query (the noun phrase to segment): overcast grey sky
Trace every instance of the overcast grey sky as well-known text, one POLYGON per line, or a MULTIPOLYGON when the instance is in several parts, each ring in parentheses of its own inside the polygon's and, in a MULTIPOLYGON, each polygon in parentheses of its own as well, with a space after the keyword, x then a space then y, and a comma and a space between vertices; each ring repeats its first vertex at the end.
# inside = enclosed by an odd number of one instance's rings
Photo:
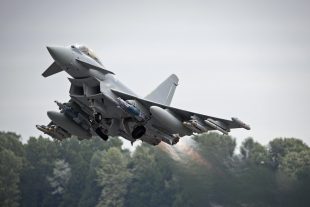
POLYGON ((310 1, 292 0, 288 1, 282 0, 192 1, 132 1, 126 0, 102 1, 29 1, 1 0, 0 11, 0 58, 0 91, 1 95, 0 110, 0 130, 15 131, 26 139, 32 135, 36 136, 41 133, 35 129, 35 124, 45 124, 49 122, 45 111, 57 109, 54 100, 67 101, 69 88, 68 75, 61 73, 46 79, 40 75, 53 61, 46 49, 45 45, 69 45, 75 43, 85 44, 94 50, 107 68, 115 72, 118 78, 140 95, 145 95, 170 74, 174 73, 178 75, 180 80, 172 105, 177 107, 223 118, 238 117, 251 125, 253 130, 233 130, 231 134, 237 138, 239 142, 250 135, 263 144, 276 137, 297 137, 310 144, 310 107, 310 1))

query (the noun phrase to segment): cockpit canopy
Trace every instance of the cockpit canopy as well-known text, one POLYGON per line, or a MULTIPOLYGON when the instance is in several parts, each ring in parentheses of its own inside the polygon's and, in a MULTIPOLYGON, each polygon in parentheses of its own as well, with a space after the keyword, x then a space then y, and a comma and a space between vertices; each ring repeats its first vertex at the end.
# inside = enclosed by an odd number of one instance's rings
POLYGON ((78 49, 81 52, 90 57, 100 64, 101 65, 102 65, 101 61, 98 58, 93 51, 94 50, 92 50, 86 46, 84 45, 73 45, 70 47, 78 49))

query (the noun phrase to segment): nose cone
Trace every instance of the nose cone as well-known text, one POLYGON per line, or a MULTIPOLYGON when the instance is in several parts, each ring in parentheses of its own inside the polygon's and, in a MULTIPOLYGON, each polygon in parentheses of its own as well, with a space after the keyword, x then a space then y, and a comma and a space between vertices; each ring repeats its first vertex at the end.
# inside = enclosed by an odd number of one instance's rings
POLYGON ((65 65, 70 63, 72 58, 72 53, 70 49, 71 48, 61 47, 55 47, 47 46, 47 49, 53 58, 58 64, 65 65))

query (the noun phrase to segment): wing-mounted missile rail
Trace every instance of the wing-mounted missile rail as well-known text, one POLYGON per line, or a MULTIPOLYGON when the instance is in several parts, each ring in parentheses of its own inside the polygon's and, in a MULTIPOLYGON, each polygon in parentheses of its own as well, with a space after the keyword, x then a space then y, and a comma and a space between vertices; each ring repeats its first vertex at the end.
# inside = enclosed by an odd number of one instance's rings
POLYGON ((184 121, 183 124, 185 126, 195 133, 204 133, 210 130, 211 129, 207 127, 199 117, 195 116, 191 116, 191 119, 188 121, 184 121))
POLYGON ((230 130, 225 124, 220 121, 211 119, 212 118, 208 118, 208 119, 203 121, 210 127, 221 132, 226 135, 230 132, 230 130))
POLYGON ((90 130, 90 123, 88 118, 78 107, 74 102, 70 101, 67 103, 62 103, 55 101, 59 108, 60 112, 51 111, 47 112, 48 117, 53 121, 47 126, 41 125, 35 126, 41 131, 52 136, 57 139, 62 140, 73 135, 77 136, 80 139, 88 139, 92 137, 90 130))
POLYGON ((45 134, 47 134, 52 137, 56 139, 61 141, 67 138, 71 137, 71 134, 64 129, 56 125, 51 122, 50 124, 46 126, 44 125, 36 125, 36 128, 41 131, 45 134))
POLYGON ((195 115, 190 117, 192 118, 188 121, 184 121, 183 124, 184 126, 188 128, 194 133, 202 133, 206 132, 210 130, 217 130, 221 132, 226 135, 230 132, 230 127, 234 127, 233 128, 237 127, 239 128, 240 127, 245 129, 250 130, 250 126, 246 124, 237 118, 232 117, 232 126, 231 123, 228 127, 226 124, 219 120, 214 120, 211 118, 204 120, 199 117, 195 115))
POLYGON ((58 140, 62 140, 66 138, 71 137, 71 135, 75 135, 81 138, 89 138, 92 136, 89 132, 90 125, 87 117, 83 112, 77 109, 73 102, 62 103, 55 101, 59 108, 60 112, 56 112, 48 111, 48 116, 52 121, 48 126, 40 125, 36 125, 37 129, 38 129, 44 133, 49 135, 58 140))

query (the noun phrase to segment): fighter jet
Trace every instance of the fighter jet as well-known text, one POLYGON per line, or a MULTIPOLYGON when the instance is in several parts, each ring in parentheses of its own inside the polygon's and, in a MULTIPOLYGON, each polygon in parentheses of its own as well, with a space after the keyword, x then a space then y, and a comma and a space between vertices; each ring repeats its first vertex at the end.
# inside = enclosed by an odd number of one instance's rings
POLYGON ((69 80, 71 84, 70 91, 70 100, 65 103, 54 102, 59 106, 59 111, 48 111, 47 114, 51 121, 47 126, 43 125, 37 125, 36 127, 43 132, 58 140, 62 140, 74 136, 80 139, 89 139, 97 135, 105 141, 109 137, 120 136, 128 140, 132 143, 137 140, 141 140, 152 145, 157 145, 162 141, 170 145, 177 144, 181 137, 194 134, 204 133, 209 131, 216 130, 227 135, 230 129, 239 128, 250 130, 250 126, 235 118, 228 120, 192 112, 172 107, 170 105, 179 80, 177 76, 173 74, 161 83, 157 88, 144 98, 137 95, 118 80, 113 72, 105 68, 102 63, 91 49, 82 45, 73 45, 68 47, 52 47, 48 46, 47 48, 54 61, 43 73, 43 77, 48 77, 62 71, 67 72, 71 77, 69 80))

